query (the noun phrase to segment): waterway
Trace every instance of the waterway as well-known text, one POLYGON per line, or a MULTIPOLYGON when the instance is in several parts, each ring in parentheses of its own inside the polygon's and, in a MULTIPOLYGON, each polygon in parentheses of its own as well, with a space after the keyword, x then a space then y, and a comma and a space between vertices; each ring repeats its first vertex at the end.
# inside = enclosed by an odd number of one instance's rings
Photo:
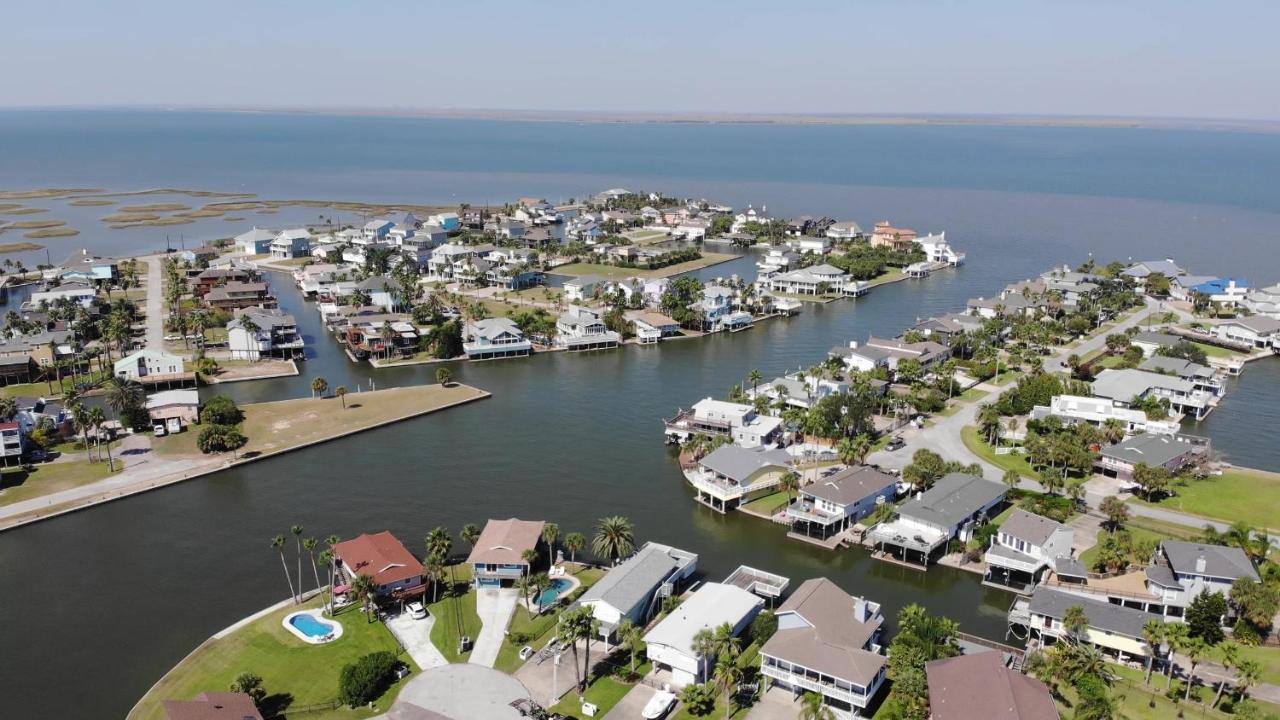
MULTIPOLYGON (((589 532, 593 519, 610 513, 631 517, 639 535, 695 550, 710 578, 746 563, 800 579, 821 574, 883 604, 888 615, 912 601, 954 617, 970 632, 1001 638, 1009 595, 982 587, 975 576, 939 567, 923 573, 871 561, 862 551, 831 553, 783 538, 783 528, 748 517, 718 515, 694 503, 661 436, 661 418, 703 397, 721 394, 755 367, 768 377, 819 360, 829 347, 872 334, 893 334, 921 317, 960 308, 968 296, 989 295, 1056 262, 1173 255, 1198 272, 1232 273, 1270 284, 1280 273, 1273 246, 1280 202, 1256 187, 1236 195, 1228 191, 1278 142, 1265 136, 1112 131, 983 129, 979 132, 787 128, 627 127, 361 119, 297 120, 288 148, 340 135, 366 150, 364 166, 352 168, 352 147, 334 146, 332 166, 324 144, 280 156, 282 120, 271 116, 248 128, 242 118, 107 117, 98 126, 75 113, 50 116, 39 130, 0 113, 0 150, 18 150, 0 171, 1 186, 107 184, 118 148, 106 139, 132 144, 134 162, 117 165, 128 187, 177 186, 256 191, 281 196, 444 202, 454 194, 476 201, 485 186, 496 196, 580 194, 612 185, 657 188, 740 204, 768 204, 774 215, 827 214, 865 222, 888 218, 922 231, 945 229, 971 261, 963 268, 878 288, 865 298, 807 307, 799 317, 764 322, 748 332, 589 355, 543 354, 521 360, 451 365, 456 377, 493 393, 492 399, 3 534, 0 538, 0 606, 6 667, 0 678, 7 711, 23 717, 120 718, 155 679, 211 633, 288 593, 269 539, 296 523, 317 537, 390 529, 417 550, 427 529, 511 516, 556 520, 565 531, 589 532), (825 141, 839 161, 859 149, 887 163, 887 142, 922 176, 915 181, 894 169, 882 187, 859 165, 839 173, 816 151, 825 141), (414 145, 412 169, 383 145, 407 134, 433 138, 441 162, 414 145), (439 137, 474 148, 478 172, 458 168, 457 149, 439 137), (208 160, 210 180, 201 183, 201 166, 173 166, 192 157, 183 136, 208 160), (38 167, 16 140, 43 143, 49 161, 38 167), (89 154, 81 177, 64 154, 74 148, 89 154), (1156 150, 1182 148, 1186 168, 1156 150), (754 152, 773 172, 765 172, 740 159, 754 152), (1202 158, 1215 152, 1227 161, 1216 170, 1202 158), (687 153, 724 164, 691 165, 687 153), (964 158, 975 167, 969 182, 959 167, 964 158), (1188 168, 1207 191, 1196 194, 1188 168)), ((302 376, 218 387, 242 402, 306 396, 313 376, 353 388, 431 382, 437 365, 379 371, 347 362, 321 328, 316 314, 281 276, 273 282, 310 344, 302 376)), ((1280 463, 1252 425, 1277 411, 1276 360, 1252 364, 1205 427, 1239 463, 1277 470, 1280 463)), ((754 258, 748 255, 698 274, 752 276, 754 258)))

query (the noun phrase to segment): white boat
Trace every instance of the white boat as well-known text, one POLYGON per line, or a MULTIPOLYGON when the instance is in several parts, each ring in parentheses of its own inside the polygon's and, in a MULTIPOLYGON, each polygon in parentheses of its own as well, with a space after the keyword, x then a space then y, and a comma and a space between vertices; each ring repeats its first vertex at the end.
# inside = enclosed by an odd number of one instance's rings
POLYGON ((668 691, 661 690, 656 692, 643 708, 642 717, 648 720, 657 720, 663 717, 671 710, 675 703, 676 699, 676 695, 668 691))

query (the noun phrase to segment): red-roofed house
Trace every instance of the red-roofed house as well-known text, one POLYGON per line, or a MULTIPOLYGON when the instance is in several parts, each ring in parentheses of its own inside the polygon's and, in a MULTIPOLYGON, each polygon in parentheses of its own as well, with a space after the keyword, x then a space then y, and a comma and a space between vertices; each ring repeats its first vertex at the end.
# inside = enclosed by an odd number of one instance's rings
POLYGON ((875 224, 870 240, 870 246, 885 246, 897 250, 910 250, 917 237, 917 232, 911 229, 894 227, 887 221, 880 221, 875 224))
POLYGON ((525 521, 512 518, 505 520, 489 520, 471 552, 467 562, 473 566, 477 587, 498 587, 512 584, 519 577, 529 572, 531 566, 524 558, 524 552, 530 549, 539 550, 544 521, 525 521))
POLYGON ((263 720, 250 695, 244 693, 224 692, 205 692, 188 701, 178 700, 166 700, 163 704, 166 716, 170 720, 263 720))
POLYGON ((333 548, 340 567, 350 582, 358 576, 369 576, 377 586, 379 595, 400 597, 419 594, 425 590, 423 565, 397 538, 387 531, 374 534, 363 534, 351 540, 340 543, 333 548))

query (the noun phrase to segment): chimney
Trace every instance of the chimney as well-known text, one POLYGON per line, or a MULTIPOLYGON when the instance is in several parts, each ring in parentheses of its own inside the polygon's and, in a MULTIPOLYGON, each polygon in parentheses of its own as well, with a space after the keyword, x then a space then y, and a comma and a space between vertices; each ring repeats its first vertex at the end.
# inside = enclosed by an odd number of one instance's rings
POLYGON ((857 621, 861 623, 864 623, 868 621, 868 608, 866 600, 862 598, 854 598, 854 616, 857 621))
POLYGON ((1195 564, 1195 571, 1199 574, 1203 574, 1206 570, 1206 560, 1203 554, 1202 554, 1197 557, 1195 564))

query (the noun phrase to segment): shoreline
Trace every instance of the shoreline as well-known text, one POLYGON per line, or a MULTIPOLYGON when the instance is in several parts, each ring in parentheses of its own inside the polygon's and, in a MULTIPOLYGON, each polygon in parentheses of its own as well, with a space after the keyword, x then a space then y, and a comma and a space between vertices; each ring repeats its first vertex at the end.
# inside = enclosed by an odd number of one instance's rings
MULTIPOLYGON (((491 393, 465 384, 455 383, 451 387, 465 389, 471 393, 467 396, 429 407, 411 409, 407 412, 368 425, 350 429, 290 446, 264 452, 252 457, 242 457, 220 462, 203 467, 193 473, 173 473, 154 480, 140 480, 135 484, 50 506, 48 512, 32 511, 7 516, 0 520, 0 533, 83 510, 102 504, 148 492, 222 471, 236 468, 259 461, 348 437, 353 435, 492 397, 491 393)), ((352 395, 353 399, 362 394, 399 394, 413 387, 436 387, 432 385, 399 387, 371 391, 352 395)), ((298 398, 292 400, 276 401, 276 403, 289 403, 310 398, 298 398)), ((275 403, 260 403, 267 406, 275 403)))

